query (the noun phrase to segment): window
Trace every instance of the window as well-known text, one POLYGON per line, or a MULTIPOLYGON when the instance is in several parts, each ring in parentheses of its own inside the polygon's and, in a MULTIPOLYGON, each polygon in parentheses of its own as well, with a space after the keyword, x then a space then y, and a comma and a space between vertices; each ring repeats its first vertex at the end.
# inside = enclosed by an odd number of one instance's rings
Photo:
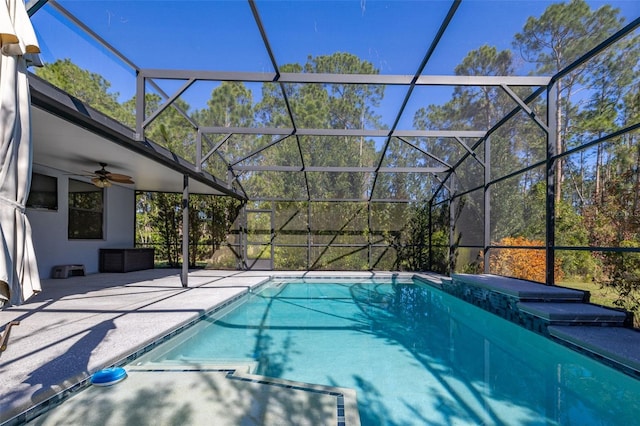
POLYGON ((68 239, 103 239, 103 189, 95 186, 89 183, 78 181, 73 179, 69 179, 69 205, 68 228, 68 239))
POLYGON ((32 175, 30 192, 26 203, 26 207, 40 209, 57 210, 58 208, 57 178, 36 173, 33 173, 32 175))

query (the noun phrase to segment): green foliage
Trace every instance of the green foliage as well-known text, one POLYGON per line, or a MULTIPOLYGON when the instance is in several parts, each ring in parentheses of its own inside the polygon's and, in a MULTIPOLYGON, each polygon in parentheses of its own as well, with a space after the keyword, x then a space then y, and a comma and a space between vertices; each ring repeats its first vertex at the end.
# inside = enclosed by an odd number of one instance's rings
POLYGON ((515 35, 514 47, 518 48, 525 60, 538 64, 538 71, 543 74, 554 74, 572 63, 580 56, 594 47, 620 27, 620 20, 617 15, 619 11, 606 5, 595 11, 591 10, 588 4, 583 0, 572 0, 568 2, 551 4, 539 18, 529 17, 523 28, 522 32, 515 35))
POLYGON ((303 247, 276 247, 274 258, 275 264, 273 268, 283 270, 307 270, 307 250, 303 247))
MULTIPOLYGON (((575 208, 563 199, 556 207, 557 215, 555 232, 556 246, 585 247, 589 245, 589 237, 583 216, 578 213, 575 208)), ((521 236, 530 240, 544 240, 545 236, 546 216, 545 208, 546 186, 543 182, 538 182, 528 193, 525 198, 525 216, 527 220, 527 226, 519 233, 512 233, 511 236, 521 236)), ((557 253, 556 257, 559 261, 564 275, 572 276, 591 277, 596 273, 597 263, 590 253, 582 251, 565 250, 557 253)))
POLYGON ((432 209, 428 203, 416 203, 409 205, 405 212, 402 220, 404 225, 400 231, 386 234, 390 246, 396 250, 397 257, 394 269, 410 271, 433 271, 447 274, 449 270, 449 254, 448 205, 440 205, 432 209))
POLYGON ((448 248, 449 240, 449 233, 441 229, 433 232, 432 237, 432 257, 429 270, 447 275, 449 272, 449 246, 448 248))
MULTIPOLYGON (((147 192, 138 192, 136 203, 137 208, 136 219, 136 244, 143 246, 152 246, 156 248, 156 257, 171 267, 176 267, 181 263, 182 227, 182 194, 147 192)), ((194 267, 203 261, 214 258, 216 251, 223 249, 230 229, 239 213, 242 204, 237 200, 227 197, 206 195, 190 194, 189 201, 189 229, 190 251, 189 266, 194 267)))
MULTIPOLYGON (((565 201, 563 201, 555 208, 559 212, 555 228, 556 244, 560 246, 577 247, 585 247, 589 245, 589 237, 587 228, 585 226, 584 218, 576 212, 575 208, 565 201)), ((570 276, 593 277, 596 273, 598 266, 597 262, 591 253, 583 251, 578 251, 566 250, 557 253, 556 258, 561 264, 563 274, 570 276)))
POLYGON ((406 225, 402 233, 396 236, 395 241, 391 243, 396 249, 398 256, 398 262, 401 270, 418 271, 430 270, 429 245, 429 222, 430 206, 426 203, 422 203, 414 206, 409 210, 409 217, 406 218, 406 225))
MULTIPOLYGON (((383 86, 342 84, 308 85, 288 84, 285 89, 291 109, 295 112, 295 125, 299 127, 336 129, 380 128, 379 118, 375 111, 383 96, 383 86)), ((335 167, 373 165, 376 157, 374 142, 370 139, 358 137, 296 136, 269 148, 250 158, 254 163, 280 164, 284 165, 331 166, 335 167)), ((304 174, 300 172, 276 173, 253 173, 243 184, 253 194, 268 198, 297 199, 309 197, 314 199, 333 198, 360 198, 366 195, 370 182, 370 176, 366 174, 318 172, 304 174), (301 192, 308 183, 310 193, 301 192)), ((291 72, 326 73, 334 72, 376 74, 377 70, 368 62, 346 53, 336 53, 328 56, 309 57, 305 65, 289 64, 282 67, 282 71, 291 72)), ((283 106, 281 93, 273 85, 264 85, 261 102, 256 105, 255 115, 261 119, 263 125, 271 127, 289 123, 288 112, 283 106)), ((263 138, 258 145, 266 146, 271 143, 271 138, 263 138)))
MULTIPOLYGON (((630 145, 624 144, 617 149, 624 155, 618 156, 614 164, 619 171, 617 175, 608 178, 601 193, 592 205, 585 208, 585 217, 591 245, 601 246, 633 248, 637 249, 640 245, 640 159, 640 144, 638 140, 629 139, 630 145)), ((618 293, 617 305, 631 309, 638 310, 638 296, 640 276, 640 270, 638 261, 640 254, 636 252, 629 253, 603 253, 596 256, 602 265, 602 273, 596 276, 596 281, 601 284, 615 289, 618 293)))
MULTIPOLYGON (((524 59, 537 65, 537 71, 542 74, 555 74, 572 63, 582 55, 612 34, 621 26, 622 20, 618 18, 618 10, 607 5, 593 11, 584 0, 571 0, 571 2, 551 4, 539 18, 531 17, 527 20, 522 32, 515 35, 514 45, 520 52, 524 59)), ((582 66, 556 81, 557 92, 554 99, 549 100, 555 104, 557 122, 555 150, 559 153, 563 152, 572 136, 571 131, 572 118, 577 112, 578 106, 572 103, 572 95, 585 80, 585 74, 588 70, 588 66, 582 66)), ((554 179, 556 203, 561 200, 564 189, 566 168, 565 159, 560 158, 556 160, 556 173, 554 179)))
POLYGON ((160 244, 157 248, 159 249, 158 257, 166 260, 169 266, 174 267, 179 266, 180 240, 178 230, 180 229, 181 221, 181 211, 180 213, 181 197, 179 194, 162 193, 153 193, 148 199, 154 207, 150 214, 150 224, 157 229, 158 235, 158 239, 160 244))
MULTIPOLYGON (((631 252, 629 253, 606 253, 603 255, 604 259, 604 276, 600 278, 600 283, 607 287, 614 289, 617 296, 613 304, 635 313, 635 326, 640 328, 640 252, 631 252)), ((620 247, 627 248, 640 249, 640 242, 637 240, 631 241, 625 240, 620 243, 620 247)))
POLYGON ((118 101, 119 93, 109 93, 112 84, 99 74, 82 69, 68 59, 60 59, 35 70, 36 75, 48 81, 52 84, 91 106, 102 113, 111 117, 121 122, 132 122, 132 116, 118 101))
MULTIPOLYGON (((512 102, 500 96, 502 93, 500 88, 486 86, 476 87, 459 86, 454 89, 451 100, 442 106, 429 105, 418 110, 413 121, 416 128, 433 129, 450 129, 461 130, 465 129, 480 130, 487 130, 508 112, 513 106, 512 102)), ((500 76, 513 74, 513 61, 510 50, 499 51, 494 47, 485 45, 468 53, 461 64, 455 68, 455 75, 471 75, 500 76)), ((452 153, 435 151, 434 154, 439 155, 446 160, 456 160, 452 153)))

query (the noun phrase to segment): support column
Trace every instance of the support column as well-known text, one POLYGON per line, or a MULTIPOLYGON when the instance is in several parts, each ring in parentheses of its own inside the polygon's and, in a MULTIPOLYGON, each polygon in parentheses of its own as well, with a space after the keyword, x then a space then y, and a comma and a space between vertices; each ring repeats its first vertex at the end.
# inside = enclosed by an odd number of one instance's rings
POLYGON ((368 269, 371 270, 373 269, 372 262, 372 229, 371 224, 372 219, 371 214, 372 214, 371 209, 371 201, 367 201, 367 219, 368 217, 367 226, 367 249, 368 269))
POLYGON ((275 229, 275 202, 271 202, 270 225, 270 270, 274 270, 275 245, 276 230, 275 229))
POLYGON ((484 273, 490 273, 490 264, 489 260, 491 241, 491 191, 488 183, 491 181, 491 148, 490 137, 485 138, 484 155, 484 224, 483 239, 484 251, 483 255, 484 259, 484 273))
POLYGON ((197 129, 196 138, 196 155, 195 166, 196 170, 198 173, 202 172, 202 134, 200 130, 201 129, 197 129))
POLYGON ((143 75, 140 71, 137 71, 136 80, 136 128, 135 137, 137 141, 144 141, 144 129, 143 125, 145 117, 145 79, 143 75))
POLYGON ((458 198, 454 198, 457 185, 456 178, 455 174, 451 174, 450 200, 449 203, 449 246, 448 267, 450 275, 454 271, 455 267, 455 254, 456 248, 455 235, 456 207, 458 198))
POLYGON ((246 204, 242 207, 241 228, 240 234, 241 254, 241 262, 242 270, 248 270, 248 260, 247 251, 248 243, 247 245, 248 237, 248 216, 246 204))
POLYGON ((308 271, 311 265, 312 249, 312 244, 311 221, 311 201, 307 199, 307 257, 307 269, 308 271))
POLYGON ((555 180, 557 164, 556 157, 558 153, 556 147, 557 129, 559 125, 557 118, 557 110, 555 101, 558 89, 557 82, 553 82, 551 86, 547 88, 547 117, 548 129, 547 136, 546 173, 547 182, 546 189, 546 239, 545 250, 546 258, 545 283, 548 285, 555 285, 555 279, 554 272, 555 260, 555 196, 557 188, 555 186, 555 180))
POLYGON ((181 282, 183 287, 188 287, 189 250, 189 179, 187 175, 183 175, 183 183, 182 206, 183 211, 182 214, 183 223, 182 230, 182 259, 181 282))
POLYGON ((433 272, 433 249, 432 245, 433 243, 432 239, 433 229, 432 213, 433 207, 433 200, 431 199, 428 203, 428 252, 429 270, 433 272))

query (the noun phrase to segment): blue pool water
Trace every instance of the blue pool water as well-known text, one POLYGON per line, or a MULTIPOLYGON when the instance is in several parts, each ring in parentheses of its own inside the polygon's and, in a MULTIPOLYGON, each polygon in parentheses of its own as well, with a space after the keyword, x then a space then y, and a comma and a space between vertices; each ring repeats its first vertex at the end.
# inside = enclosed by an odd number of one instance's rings
POLYGON ((536 425, 571 425, 636 424, 640 416, 640 382, 619 372, 429 286, 408 282, 335 280, 308 281, 274 282, 248 297, 247 301, 220 317, 206 319, 174 341, 169 341, 150 354, 153 362, 175 362, 258 361, 257 374, 297 381, 356 389, 362 425, 477 425, 481 424, 536 425))

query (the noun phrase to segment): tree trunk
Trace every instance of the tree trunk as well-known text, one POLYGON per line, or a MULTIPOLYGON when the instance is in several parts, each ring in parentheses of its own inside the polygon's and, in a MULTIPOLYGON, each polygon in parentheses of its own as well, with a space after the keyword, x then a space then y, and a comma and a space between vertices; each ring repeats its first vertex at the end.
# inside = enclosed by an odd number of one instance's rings
POLYGON ((597 144, 597 155, 595 167, 596 167, 595 186, 594 200, 597 210, 602 200, 601 201, 602 182, 601 184, 602 179, 602 175, 601 171, 602 165, 602 156, 603 156, 602 152, 603 148, 602 149, 602 144, 597 144))
MULTIPOLYGON (((562 96, 561 92, 562 88, 562 83, 559 79, 557 83, 558 89, 557 87, 556 110, 556 121, 557 125, 555 130, 556 142, 555 150, 557 155, 561 154, 563 145, 562 140, 562 127, 563 129, 562 120, 563 115, 562 112, 562 96)), ((558 205, 562 198, 562 189, 561 187, 563 179, 563 158, 556 158, 556 170, 554 178, 555 198, 555 204, 558 205)), ((558 214, 556 210, 556 215, 558 214)))
MULTIPOLYGON (((640 180, 640 145, 638 145, 637 153, 636 157, 635 178, 635 182, 633 194, 632 210, 631 212, 632 216, 638 217, 639 210, 640 208, 639 204, 640 180)), ((631 139, 633 140, 633 135, 630 135, 631 139)))

